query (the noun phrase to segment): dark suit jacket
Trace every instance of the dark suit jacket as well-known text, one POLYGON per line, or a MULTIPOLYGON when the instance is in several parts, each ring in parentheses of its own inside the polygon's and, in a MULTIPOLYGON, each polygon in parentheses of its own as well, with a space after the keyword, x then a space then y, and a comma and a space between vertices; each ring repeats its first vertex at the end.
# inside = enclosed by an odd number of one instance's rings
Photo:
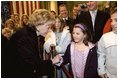
POLYGON ((74 20, 69 17, 68 16, 68 20, 66 20, 66 25, 69 26, 70 34, 72 32, 74 24, 74 20))
POLYGON ((107 21, 110 17, 110 15, 108 13, 98 10, 97 13, 95 21, 94 29, 93 27, 90 13, 89 11, 85 12, 82 12, 77 18, 75 22, 75 24, 78 23, 83 23, 87 26, 90 31, 90 35, 91 34, 93 38, 92 42, 95 43, 98 41, 99 41, 99 40, 101 37, 103 33, 103 29, 107 21))
POLYGON ((5 51, 7 46, 9 42, 9 41, 5 36, 1 35, 1 73, 2 71, 1 76, 5 74, 6 73, 5 69, 6 71, 6 60, 5 62, 6 55, 5 51))
POLYGON ((9 44, 6 53, 7 51, 6 58, 6 62, 7 60, 6 66, 7 64, 6 72, 7 73, 2 76, 5 77, 14 77, 18 78, 21 77, 21 78, 25 77, 29 78, 34 77, 40 77, 44 75, 49 75, 47 76, 52 77, 53 69, 52 62, 53 61, 49 60, 44 61, 42 58, 42 54, 44 38, 40 36, 40 45, 38 48, 38 41, 37 43, 38 39, 36 33, 36 31, 30 26, 31 27, 27 26, 22 29, 17 31, 12 37, 9 44))
MULTIPOLYGON (((97 53, 96 49, 97 51, 96 46, 92 48, 91 48, 88 55, 86 62, 84 73, 84 77, 87 78, 95 78, 99 77, 97 71, 98 64, 97 61, 97 53)), ((63 59, 63 64, 70 63, 70 67, 71 65, 71 58, 70 53, 71 55, 70 48, 70 44, 67 48, 67 49, 63 58, 64 60, 63 59)), ((71 67, 71 69, 72 69, 72 68, 71 67)))

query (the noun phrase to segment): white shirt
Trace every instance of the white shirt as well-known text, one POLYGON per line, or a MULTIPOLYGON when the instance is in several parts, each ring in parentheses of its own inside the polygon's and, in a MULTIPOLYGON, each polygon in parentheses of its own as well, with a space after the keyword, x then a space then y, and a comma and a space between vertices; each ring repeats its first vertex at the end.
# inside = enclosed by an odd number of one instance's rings
POLYGON ((117 78, 117 33, 116 35, 113 31, 108 33, 107 33, 103 35, 98 43, 98 51, 97 49, 98 57, 98 74, 100 75, 107 74, 108 77, 113 78, 117 78))
POLYGON ((68 20, 68 17, 62 19, 65 21, 68 20))
POLYGON ((97 14, 97 10, 93 10, 95 11, 90 11, 92 21, 93 27, 94 29, 95 19, 97 14))

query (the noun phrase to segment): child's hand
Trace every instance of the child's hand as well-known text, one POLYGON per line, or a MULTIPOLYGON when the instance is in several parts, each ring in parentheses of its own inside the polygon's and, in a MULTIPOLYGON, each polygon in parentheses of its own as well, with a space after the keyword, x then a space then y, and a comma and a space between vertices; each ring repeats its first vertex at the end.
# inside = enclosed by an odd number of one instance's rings
POLYGON ((110 78, 106 75, 108 74, 102 74, 104 75, 99 75, 100 77, 105 78, 110 78))

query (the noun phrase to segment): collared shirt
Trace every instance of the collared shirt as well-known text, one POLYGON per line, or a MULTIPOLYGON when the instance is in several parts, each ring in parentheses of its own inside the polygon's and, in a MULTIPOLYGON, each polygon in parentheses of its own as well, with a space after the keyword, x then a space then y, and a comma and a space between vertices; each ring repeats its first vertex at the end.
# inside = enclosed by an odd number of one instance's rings
POLYGON ((68 20, 68 16, 65 18, 63 18, 64 22, 66 20, 68 20))
POLYGON ((40 34, 40 32, 36 26, 36 33, 38 37, 40 34))
POLYGON ((40 34, 40 32, 38 31, 36 31, 37 36, 41 35, 40 34))
POLYGON ((95 11, 90 11, 92 21, 93 27, 94 29, 95 19, 97 14, 97 10, 93 10, 95 11))
POLYGON ((108 77, 113 78, 117 78, 117 34, 116 34, 112 31, 108 33, 105 33, 101 38, 98 43, 98 51, 97 49, 98 57, 98 74, 101 75, 106 73, 108 77))

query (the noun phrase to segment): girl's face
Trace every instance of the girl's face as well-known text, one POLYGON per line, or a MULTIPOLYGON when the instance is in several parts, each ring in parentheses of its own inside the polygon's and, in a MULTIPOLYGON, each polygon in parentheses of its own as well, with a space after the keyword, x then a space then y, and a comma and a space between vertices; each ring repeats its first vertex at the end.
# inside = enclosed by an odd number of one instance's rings
POLYGON ((28 23, 28 19, 25 15, 23 18, 23 21, 26 25, 28 23))
POLYGON ((19 16, 16 15, 15 17, 15 21, 18 22, 19 20, 19 16))
POLYGON ((83 43, 83 41, 86 35, 84 34, 80 28, 73 28, 73 33, 72 34, 74 41, 74 42, 79 43, 83 43))
POLYGON ((115 13, 111 15, 111 21, 112 19, 111 23, 112 29, 116 34, 117 32, 117 13, 115 13))
POLYGON ((6 36, 8 40, 11 36, 11 33, 9 32, 8 32, 4 34, 5 38, 6 36))
POLYGON ((12 21, 8 21, 7 23, 7 27, 10 29, 13 29, 13 22, 12 21))
POLYGON ((60 29, 61 25, 61 22, 58 17, 55 22, 55 29, 60 29))
POLYGON ((8 40, 11 36, 13 32, 14 31, 8 28, 6 28, 5 31, 4 36, 7 37, 8 40))
POLYGON ((52 18, 55 18, 56 15, 52 12, 50 14, 52 18))

